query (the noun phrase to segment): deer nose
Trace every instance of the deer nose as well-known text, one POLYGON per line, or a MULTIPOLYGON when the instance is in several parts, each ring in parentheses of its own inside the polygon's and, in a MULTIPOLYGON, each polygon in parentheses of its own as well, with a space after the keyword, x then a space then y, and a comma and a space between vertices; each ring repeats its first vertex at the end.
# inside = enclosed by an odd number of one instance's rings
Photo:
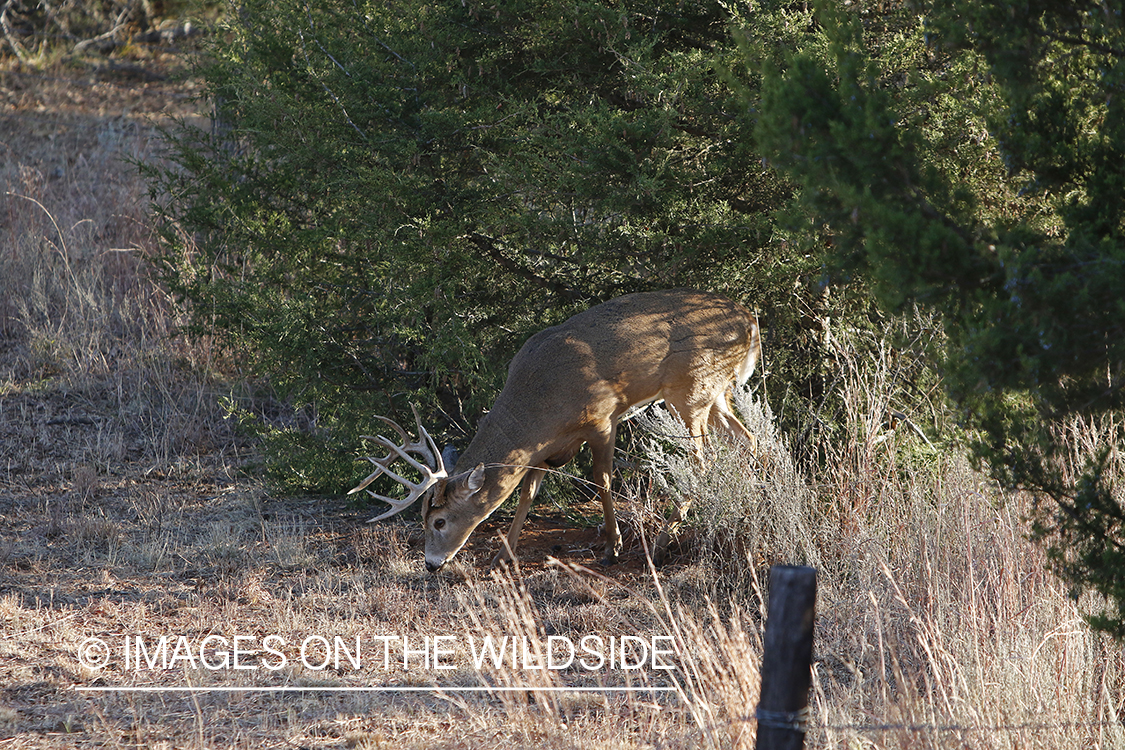
POLYGON ((435 573, 443 567, 445 561, 438 563, 434 563, 429 560, 427 560, 425 564, 427 570, 431 573, 435 573))

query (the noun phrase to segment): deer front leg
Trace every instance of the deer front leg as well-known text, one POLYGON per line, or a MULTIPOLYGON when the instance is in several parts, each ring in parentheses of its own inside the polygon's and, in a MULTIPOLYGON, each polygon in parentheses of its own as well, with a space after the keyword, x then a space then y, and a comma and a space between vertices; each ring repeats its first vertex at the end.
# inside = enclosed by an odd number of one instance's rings
POLYGON ((511 557, 509 551, 514 555, 518 542, 519 536, 528 514, 532 503, 540 487, 546 472, 545 469, 538 468, 529 470, 522 484, 520 497, 514 518, 507 535, 507 545, 502 547, 493 559, 489 568, 494 568, 502 562, 510 561, 511 557))
POLYGON ((593 476, 602 504, 606 541, 602 565, 610 565, 616 563, 622 548, 620 534, 616 518, 611 489, 612 465, 615 435, 615 427, 611 427, 607 435, 601 435, 598 440, 589 441, 592 454, 593 476))

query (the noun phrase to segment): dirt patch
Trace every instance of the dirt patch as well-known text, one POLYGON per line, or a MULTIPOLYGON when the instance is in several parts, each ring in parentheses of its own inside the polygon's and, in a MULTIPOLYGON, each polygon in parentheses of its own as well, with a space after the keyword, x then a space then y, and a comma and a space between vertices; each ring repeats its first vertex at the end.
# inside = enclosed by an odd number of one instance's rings
MULTIPOLYGON (((28 69, 14 62, 0 68, 0 165, 10 181, 13 169, 40 169, 48 179, 62 179, 72 170, 85 168, 91 157, 135 139, 142 133, 177 118, 203 123, 206 111, 201 112, 199 84, 190 77, 181 55, 158 53, 148 60, 123 63, 108 62, 79 69, 60 67, 47 71, 28 69)), ((127 149, 122 155, 132 156, 127 149)))
MULTIPOLYGON (((569 564, 585 566, 607 576, 626 582, 633 582, 647 578, 651 573, 642 542, 631 530, 623 530, 623 549, 616 564, 609 566, 602 565, 604 540, 599 527, 576 525, 574 520, 555 515, 538 515, 532 512, 528 518, 520 535, 518 551, 521 567, 527 571, 542 571, 556 560, 569 564)), ((487 564, 501 545, 500 538, 506 535, 510 520, 508 514, 499 514, 499 518, 491 518, 479 527, 466 545, 466 549, 478 563, 487 564)), ((662 568, 664 573, 674 572, 679 565, 690 562, 679 554, 689 545, 689 535, 684 535, 682 545, 673 545, 670 558, 662 568)), ((600 519, 600 505, 590 504, 573 506, 574 515, 586 518, 600 519)))

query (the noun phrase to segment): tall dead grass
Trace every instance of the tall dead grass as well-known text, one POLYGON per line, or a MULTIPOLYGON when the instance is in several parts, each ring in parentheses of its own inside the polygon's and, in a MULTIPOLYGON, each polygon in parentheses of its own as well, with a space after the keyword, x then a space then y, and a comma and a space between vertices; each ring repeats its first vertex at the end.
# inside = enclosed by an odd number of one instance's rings
POLYGON ((0 391, 15 392, 15 383, 36 383, 59 395, 58 412, 50 417, 62 424, 97 424, 98 431, 89 448, 89 464, 103 472, 126 457, 142 455, 162 467, 229 441, 223 430, 214 392, 216 363, 206 342, 189 342, 177 335, 174 308, 152 275, 147 260, 155 247, 144 183, 133 174, 129 162, 157 159, 158 140, 150 124, 122 117, 90 118, 56 123, 61 140, 73 129, 78 155, 56 164, 33 153, 25 160, 10 147, 2 171, 3 189, 0 201, 0 335, 8 344, 0 377, 0 391))
MULTIPOLYGON (((757 459, 721 445, 701 472, 682 452, 667 450, 666 436, 683 430, 666 417, 649 418, 648 428, 656 437, 647 453, 668 494, 693 497, 701 580, 712 582, 712 594, 747 602, 738 592, 757 589, 767 563, 779 560, 814 565, 819 574, 811 740, 815 746, 1035 748, 1119 747, 1125 745, 1125 662, 1121 645, 1089 630, 1081 616, 1095 603, 1076 600, 1048 571, 1044 551, 1026 538, 1032 499, 1022 494, 1007 496, 971 467, 961 451, 935 447, 899 413, 895 430, 887 416, 895 413, 893 359, 885 347, 873 357, 844 361, 845 434, 818 477, 805 477, 792 466, 784 439, 772 429, 767 404, 738 393, 738 408, 761 445, 757 459)), ((1073 460, 1082 463, 1099 449, 1097 430, 1073 424, 1073 460)), ((737 692, 728 673, 701 682, 702 700, 737 692)), ((728 627, 760 653, 755 624, 731 616, 728 627)), ((730 646, 718 645, 717 663, 732 663, 730 646)), ((699 629, 696 617, 686 613, 683 621, 699 629)), ((736 688, 749 694, 743 678, 736 688)))

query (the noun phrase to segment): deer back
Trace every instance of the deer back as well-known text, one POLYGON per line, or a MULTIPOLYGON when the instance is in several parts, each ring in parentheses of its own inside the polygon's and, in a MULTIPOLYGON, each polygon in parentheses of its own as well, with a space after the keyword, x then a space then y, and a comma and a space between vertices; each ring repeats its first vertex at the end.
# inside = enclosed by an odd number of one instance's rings
POLYGON ((481 464, 562 465, 571 458, 592 431, 607 432, 629 408, 675 393, 702 398, 713 397, 734 382, 745 383, 760 355, 760 338, 756 319, 746 308, 719 295, 691 290, 672 290, 627 295, 598 305, 530 337, 510 363, 507 381, 492 409, 481 422, 476 437, 459 460, 455 474, 481 464))

